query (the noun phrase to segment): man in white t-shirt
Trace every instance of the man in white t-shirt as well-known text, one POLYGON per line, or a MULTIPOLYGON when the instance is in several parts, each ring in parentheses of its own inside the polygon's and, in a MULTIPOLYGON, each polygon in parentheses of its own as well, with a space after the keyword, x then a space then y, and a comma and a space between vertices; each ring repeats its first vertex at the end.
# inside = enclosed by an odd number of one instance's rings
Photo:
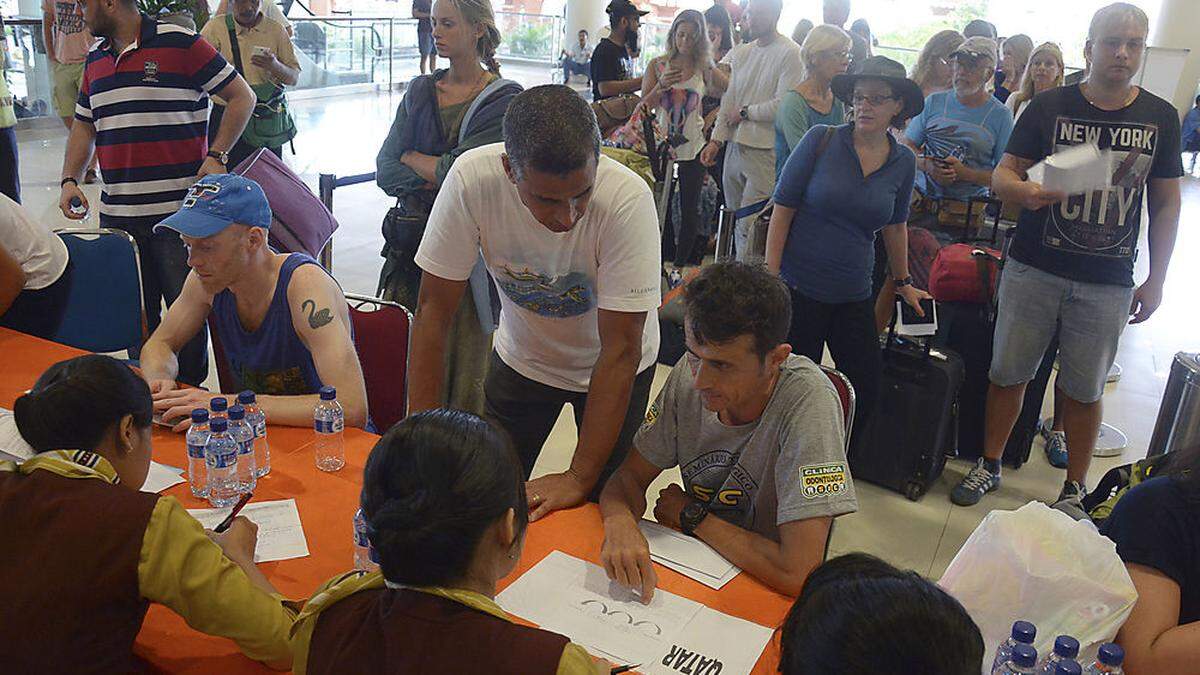
POLYGON ((22 207, 5 195, 0 194, 0 326, 49 339, 57 332, 66 308, 70 286, 69 254, 65 244, 49 227, 33 221, 22 207))
POLYGON ((652 193, 638 175, 599 153, 600 135, 589 105, 567 86, 549 85, 529 89, 511 101, 503 125, 504 142, 467 151, 456 161, 438 193, 416 260, 423 272, 409 363, 409 413, 436 407, 440 400, 447 334, 479 252, 499 289, 502 309, 485 390, 485 414, 512 436, 527 478, 564 404, 571 403, 580 432, 570 469, 531 480, 526 489, 532 518, 597 497, 606 478, 619 464, 633 436, 646 409, 659 339, 656 311, 660 301, 660 240, 652 193))
MULTIPOLYGON (((801 83, 802 69, 799 46, 778 32, 776 27, 781 13, 781 0, 750 0, 745 17, 756 40, 735 46, 721 62, 731 67, 730 83, 721 100, 721 112, 716 121, 711 139, 699 156, 705 166, 715 165, 722 145, 726 147, 723 178, 727 208, 736 210, 767 200, 775 190, 774 121, 781 97, 801 83)), ((757 213, 740 217, 734 230, 737 260, 762 262, 764 251, 750 252, 750 229, 757 213)))

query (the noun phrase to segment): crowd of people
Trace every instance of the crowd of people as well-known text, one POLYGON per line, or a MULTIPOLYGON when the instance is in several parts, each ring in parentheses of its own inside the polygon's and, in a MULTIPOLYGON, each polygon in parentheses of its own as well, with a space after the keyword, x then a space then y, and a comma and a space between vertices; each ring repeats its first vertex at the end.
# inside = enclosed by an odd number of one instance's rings
MULTIPOLYGON (((36 455, 20 464, 0 463, 0 540, 24 542, 26 554, 0 559, 0 579, 11 592, 0 635, 30 635, 26 625, 56 626, 0 658, 16 670, 129 670, 134 640, 150 601, 168 606, 200 631, 233 639, 248 657, 297 672, 470 670, 484 648, 495 672, 595 673, 608 669, 562 635, 514 624, 494 600, 497 582, 515 569, 530 522, 588 501, 599 503, 604 531, 600 557, 608 577, 650 602, 658 581, 640 520, 652 481, 676 467, 683 481, 660 490, 652 509, 658 522, 701 540, 761 583, 797 600, 780 631, 781 673, 977 673, 984 650, 981 633, 959 602, 919 576, 858 553, 826 560, 833 519, 859 508, 850 462, 883 393, 877 298, 898 299, 920 314, 928 293, 912 284, 908 224, 938 228, 973 217, 971 198, 993 196, 1020 214, 999 287, 983 455, 951 493, 954 503, 973 506, 1001 485, 1000 458, 1030 382, 1052 339, 1059 344, 1055 436, 1046 453, 1068 471, 1055 505, 1082 508, 1105 380, 1125 324, 1146 321, 1159 306, 1178 225, 1183 148, 1192 148, 1172 105, 1133 84, 1150 30, 1145 12, 1124 2, 1102 8, 1087 26, 1086 79, 1065 88, 1062 50, 1017 34, 998 46, 995 28, 983 20, 932 36, 912 70, 877 54, 865 20, 850 26, 850 0, 825 0, 822 25, 797 27, 798 42, 778 32, 781 0, 751 0, 678 13, 664 51, 637 76, 641 9, 628 0, 609 3, 609 33, 592 48, 586 31, 561 55, 564 78, 587 73, 593 101, 633 95, 641 115, 658 118, 679 171, 679 231, 662 233, 651 187, 638 174, 603 152, 601 130, 587 98, 563 84, 526 88, 502 76, 495 52, 502 39, 489 0, 415 0, 423 73, 409 84, 377 158, 377 185, 398 202, 385 223, 381 294, 416 311, 408 357, 408 417, 383 433, 364 468, 361 507, 381 571, 333 578, 302 604, 285 600, 253 563, 255 525, 239 517, 225 534, 206 533, 173 498, 144 493, 155 416, 182 432, 216 393, 193 387, 208 378, 206 324, 220 340, 236 390, 251 389, 273 424, 308 426, 320 387, 335 385, 349 425, 374 430, 343 291, 329 273, 306 254, 271 250, 272 209, 260 185, 228 170, 258 147, 280 154, 288 115, 271 102, 299 76, 288 28, 257 0, 232 0, 197 33, 144 16, 132 0, 47 4, 47 40, 56 56, 56 109, 69 129, 59 200, 64 216, 79 220, 91 207, 82 189, 94 157, 102 183, 99 223, 128 232, 139 244, 149 337, 136 351, 138 372, 107 356, 84 356, 53 365, 14 406, 15 424, 36 455), (652 400, 664 279, 703 256, 702 185, 713 178, 735 219, 734 260, 704 264, 683 288, 685 352, 652 400), (1051 192, 1027 177, 1034 163, 1084 139, 1098 139, 1118 157, 1112 188, 1099 197, 1051 192), (567 469, 533 478, 534 466, 565 403, 572 406, 579 435, 567 469), (857 415, 849 427, 838 391, 820 365, 825 348, 857 392, 857 415), (1132 276, 1146 198, 1151 275, 1139 285, 1132 276), (754 231, 767 201, 772 205, 761 249, 754 231), (662 261, 663 237, 674 239, 674 261, 662 261)), ((1200 449, 1180 453, 1118 501, 1103 529, 1127 564, 1141 598, 1118 637, 1133 675, 1185 672, 1199 657, 1200 581, 1197 577, 1200 449)), ((0 198, 0 325, 51 338, 64 312, 73 269, 63 241, 23 212, 17 196, 0 198)))

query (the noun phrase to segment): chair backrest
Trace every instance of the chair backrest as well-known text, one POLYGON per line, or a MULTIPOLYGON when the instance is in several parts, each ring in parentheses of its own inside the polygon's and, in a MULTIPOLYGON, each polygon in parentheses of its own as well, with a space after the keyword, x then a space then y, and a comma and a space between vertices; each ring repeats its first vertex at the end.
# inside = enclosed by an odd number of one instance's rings
POLYGON ((72 279, 67 308, 62 322, 52 339, 57 342, 94 352, 115 352, 138 347, 145 338, 146 322, 138 248, 132 236, 121 230, 101 228, 97 229, 68 229, 56 231, 67 247, 72 268, 72 279))
POLYGON ((407 373, 410 333, 412 314, 400 304, 366 296, 347 294, 355 345, 364 376, 371 419, 379 432, 383 433, 407 414, 407 373))
POLYGON ((841 405, 845 429, 845 451, 849 453, 856 403, 856 397, 854 389, 848 378, 842 373, 836 369, 821 365, 820 367, 832 384, 838 395, 841 405))

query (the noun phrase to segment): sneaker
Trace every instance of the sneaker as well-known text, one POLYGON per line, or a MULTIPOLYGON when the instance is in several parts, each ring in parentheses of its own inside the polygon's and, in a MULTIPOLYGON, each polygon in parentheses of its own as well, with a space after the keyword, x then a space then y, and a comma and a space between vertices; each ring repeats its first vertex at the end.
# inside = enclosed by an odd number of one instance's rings
POLYGON ((672 268, 667 272, 668 284, 668 288, 673 289, 683 284, 683 278, 681 270, 677 268, 672 268))
POLYGON ((1048 461, 1053 467, 1063 469, 1067 467, 1068 463, 1068 457, 1065 434, 1059 431, 1051 431, 1049 439, 1045 442, 1045 451, 1048 461))
POLYGON ((1069 480, 1064 482, 1064 485, 1057 500, 1051 507, 1067 513, 1078 519, 1078 514, 1083 514, 1086 519, 1086 513, 1083 509, 1083 501, 1087 494, 1086 486, 1074 481, 1069 480))
POLYGON ((999 488, 1001 481, 1001 476, 999 472, 993 473, 985 467, 983 458, 978 458, 976 467, 972 469, 952 491, 951 499, 954 504, 962 506, 971 506, 977 504, 984 495, 999 488))
POLYGON ((1053 432, 1053 417, 1046 417, 1041 420, 1038 429, 1038 433, 1044 441, 1049 441, 1053 432))

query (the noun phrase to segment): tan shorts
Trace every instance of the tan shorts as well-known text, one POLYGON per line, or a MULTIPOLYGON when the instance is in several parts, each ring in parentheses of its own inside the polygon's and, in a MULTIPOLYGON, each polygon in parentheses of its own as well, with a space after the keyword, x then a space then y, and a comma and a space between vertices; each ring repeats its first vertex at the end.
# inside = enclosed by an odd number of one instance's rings
POLYGON ((57 116, 64 118, 73 117, 79 93, 85 64, 66 64, 52 63, 53 90, 52 103, 57 116))

